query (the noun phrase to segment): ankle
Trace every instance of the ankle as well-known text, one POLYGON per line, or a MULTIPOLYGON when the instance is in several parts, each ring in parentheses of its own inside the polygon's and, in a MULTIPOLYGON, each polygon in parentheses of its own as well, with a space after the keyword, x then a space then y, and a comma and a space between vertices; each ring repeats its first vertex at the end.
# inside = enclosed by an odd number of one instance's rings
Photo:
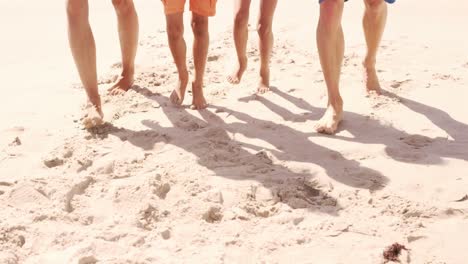
POLYGON ((376 59, 371 57, 366 57, 362 63, 362 64, 365 69, 374 70, 375 68, 376 63, 376 59))
POLYGON ((192 91, 195 92, 199 92, 203 90, 203 82, 199 81, 196 81, 192 82, 192 91))
POLYGON ((337 96, 333 98, 329 98, 328 105, 333 107, 335 110, 338 109, 342 109, 343 107, 343 101, 341 97, 342 96, 337 96))
POLYGON ((259 72, 260 77, 263 79, 269 79, 270 75, 270 71, 269 66, 262 66, 259 72))
POLYGON ((135 66, 132 66, 128 67, 124 67, 123 71, 122 69, 121 77, 124 78, 133 78, 135 72, 134 67, 135 66))

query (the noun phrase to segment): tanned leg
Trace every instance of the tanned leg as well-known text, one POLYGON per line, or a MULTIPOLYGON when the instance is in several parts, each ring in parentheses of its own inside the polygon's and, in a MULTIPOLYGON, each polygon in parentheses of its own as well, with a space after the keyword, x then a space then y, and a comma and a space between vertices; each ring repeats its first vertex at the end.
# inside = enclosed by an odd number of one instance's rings
POLYGON ((178 71, 179 79, 178 83, 171 95, 170 98, 172 102, 177 105, 181 105, 183 102, 189 78, 186 61, 186 43, 183 37, 184 31, 183 17, 183 13, 177 13, 175 14, 171 14, 166 16, 167 29, 168 38, 170 49, 172 54, 178 71))
POLYGON ((83 121, 86 128, 88 128, 99 125, 103 123, 103 115, 98 87, 96 68, 96 50, 94 38, 91 29, 88 18, 89 10, 88 1, 82 0, 67 0, 66 4, 68 23, 68 32, 70 47, 80 78, 87 94, 88 99, 91 105, 87 110, 88 111, 87 115, 83 121))
POLYGON ((132 0, 112 0, 117 15, 118 23, 118 28, 121 48, 122 64, 123 67, 121 75, 117 82, 108 90, 113 95, 125 93, 131 87, 134 81, 135 63, 135 59, 137 51, 139 30, 138 17, 132 0))
POLYGON ((260 73, 260 77, 259 86, 257 91, 260 95, 270 90, 270 59, 272 51, 273 45, 273 37, 272 26, 274 13, 277 5, 278 0, 261 0, 260 5, 260 11, 257 29, 259 37, 259 42, 261 62, 260 73))
POLYGON ((331 134, 335 133, 339 124, 342 119, 343 111, 343 102, 339 90, 339 83, 342 63, 344 55, 344 39, 341 22, 344 4, 342 0, 325 0, 320 6, 320 16, 317 31, 317 43, 321 65, 327 87, 328 99, 327 109, 324 115, 316 125, 316 130, 321 133, 331 134))
POLYGON ((363 25, 367 47, 367 53, 364 62, 363 61, 366 88, 367 92, 373 92, 380 94, 381 89, 375 67, 378 49, 385 27, 387 16, 387 4, 382 0, 364 0, 365 5, 366 7, 363 19, 363 25))
POLYGON ((206 64, 209 44, 208 17, 199 15, 195 13, 192 13, 192 21, 191 23, 194 36, 193 52, 194 60, 195 72, 195 76, 194 80, 192 84, 193 100, 191 108, 199 110, 208 107, 203 93, 203 83, 206 64))
POLYGON ((234 14, 235 18, 233 31, 237 57, 237 62, 232 73, 227 77, 228 82, 234 84, 238 84, 241 80, 244 73, 247 67, 247 62, 248 62, 246 54, 248 35, 248 24, 250 8, 251 0, 234 0, 234 14))

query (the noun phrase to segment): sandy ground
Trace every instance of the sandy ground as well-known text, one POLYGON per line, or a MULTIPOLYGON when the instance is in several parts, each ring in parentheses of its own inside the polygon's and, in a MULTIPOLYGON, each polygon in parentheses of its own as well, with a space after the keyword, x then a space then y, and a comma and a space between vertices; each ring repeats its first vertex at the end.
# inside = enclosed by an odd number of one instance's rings
MULTIPOLYGON (((252 15, 248 70, 241 85, 231 86, 225 80, 233 54, 231 1, 220 1, 218 16, 211 20, 211 43, 206 80, 206 92, 210 105, 208 110, 199 112, 171 106, 167 98, 176 82, 175 68, 166 42, 164 19, 159 1, 136 1, 142 26, 136 86, 122 97, 103 96, 107 125, 92 131, 84 131, 79 122, 84 96, 67 45, 63 1, 0 0, 2 101, 0 108, 0 263, 381 263, 383 249, 397 241, 411 250, 400 257, 402 263, 463 264, 467 259, 468 213, 468 118, 466 106, 468 73, 467 1, 456 0, 447 5, 441 0, 401 1, 392 6, 378 62, 379 73, 385 92, 381 97, 365 97, 360 64, 365 48, 361 26, 362 1, 351 1, 346 6, 344 25, 347 41, 342 83, 346 112, 342 127, 334 137, 313 133, 313 124, 324 111, 326 93, 316 51, 315 34, 318 6, 313 0, 280 1, 275 22, 275 51, 272 60, 272 91, 263 97, 252 96, 257 82, 258 52, 255 30, 256 4, 252 15)), ((98 48, 99 73, 103 92, 119 71, 119 49, 114 15, 110 1, 91 1, 91 18, 98 48)), ((187 29, 187 41, 191 44, 192 39, 187 29)))

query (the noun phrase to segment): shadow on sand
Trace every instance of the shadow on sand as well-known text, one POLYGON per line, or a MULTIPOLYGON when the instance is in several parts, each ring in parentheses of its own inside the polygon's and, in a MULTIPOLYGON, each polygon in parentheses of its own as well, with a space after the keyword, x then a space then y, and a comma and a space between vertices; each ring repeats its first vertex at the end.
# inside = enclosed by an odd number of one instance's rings
MULTIPOLYGON (((325 211, 335 216, 340 209, 337 199, 331 196, 332 185, 325 183, 316 177, 320 170, 316 166, 322 168, 327 176, 341 183, 354 188, 366 189, 372 192, 383 189, 389 180, 379 172, 363 166, 357 161, 345 158, 341 153, 316 144, 309 139, 315 133, 305 133, 284 125, 266 120, 258 119, 246 114, 226 108, 213 106, 206 110, 199 111, 201 118, 194 116, 186 108, 169 106, 169 99, 145 88, 135 86, 134 90, 161 105, 164 113, 172 123, 172 127, 163 127, 158 122, 151 120, 143 120, 142 124, 149 129, 141 131, 135 131, 110 125, 98 135, 105 138, 109 133, 144 150, 151 150, 155 144, 162 142, 174 145, 196 156, 198 164, 212 171, 216 176, 239 180, 253 180, 257 181, 277 196, 280 201, 294 208, 307 208, 311 210, 322 210, 324 205, 328 205, 325 211), (273 147, 267 148, 235 140, 234 134, 241 134, 248 138, 255 138, 267 143, 273 147), (288 161, 294 161, 311 164, 299 169, 293 170, 284 164, 288 161), (223 113, 234 116, 239 122, 227 123, 219 116, 223 113)), ((266 100, 265 104, 276 113, 292 114, 287 110, 266 100)), ((286 97, 299 104, 299 100, 293 97, 286 97)), ((318 109, 312 109, 314 114, 319 115, 318 109)))

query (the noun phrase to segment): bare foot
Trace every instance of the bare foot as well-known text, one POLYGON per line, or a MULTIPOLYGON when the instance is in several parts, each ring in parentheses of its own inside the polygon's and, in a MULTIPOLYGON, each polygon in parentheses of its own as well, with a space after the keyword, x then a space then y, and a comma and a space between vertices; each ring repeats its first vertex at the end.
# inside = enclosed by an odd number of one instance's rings
POLYGON ((171 102, 176 105, 182 105, 184 99, 189 77, 188 76, 188 71, 185 72, 185 73, 180 76, 179 75, 179 80, 177 85, 176 87, 171 94, 170 97, 171 102))
POLYGON ((245 71, 247 67, 247 57, 246 57, 239 59, 235 68, 235 69, 232 74, 227 77, 227 81, 232 84, 239 84, 245 71))
POLYGON ((377 74, 375 68, 376 67, 365 67, 364 65, 364 81, 366 85, 366 90, 368 94, 374 93, 378 95, 382 94, 381 93, 381 89, 377 74))
POLYGON ((111 95, 121 95, 128 91, 130 89, 134 82, 134 78, 132 73, 131 75, 121 75, 117 81, 112 87, 108 89, 108 93, 111 95))
POLYGON ((340 98, 340 102, 339 102, 333 105, 331 104, 330 103, 325 113, 321 119, 319 120, 315 126, 316 131, 320 133, 329 134, 334 134, 336 131, 341 120, 342 120, 343 110, 343 104, 340 98))
POLYGON ((193 102, 192 101, 191 109, 196 110, 201 110, 206 108, 207 106, 207 104, 203 94, 203 85, 197 85, 194 83, 192 83, 193 102))
POLYGON ((104 117, 100 103, 99 105, 89 104, 86 109, 86 113, 82 121, 85 128, 88 129, 94 128, 94 127, 102 125, 104 122, 103 117, 104 117))
POLYGON ((257 94, 264 94, 270 91, 270 73, 269 69, 265 69, 267 70, 261 70, 260 75, 260 80, 259 85, 257 89, 257 94))

